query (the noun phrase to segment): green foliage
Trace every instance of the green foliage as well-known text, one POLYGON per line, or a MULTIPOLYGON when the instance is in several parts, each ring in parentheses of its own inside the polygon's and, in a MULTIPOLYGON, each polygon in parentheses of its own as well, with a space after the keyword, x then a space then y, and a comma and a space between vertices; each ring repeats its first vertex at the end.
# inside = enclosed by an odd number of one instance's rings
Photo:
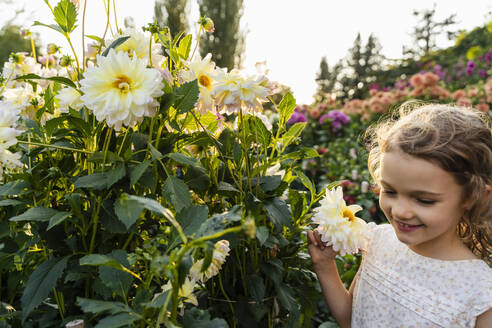
POLYGON ((188 30, 187 13, 188 15, 188 0, 156 0, 154 6, 154 11, 155 21, 163 25, 167 26, 170 30, 172 37, 174 37, 180 32, 187 32, 188 30))
MULTIPOLYGON (((21 32, 21 27, 14 25, 6 25, 1 28, 0 33, 0 67, 4 68, 3 67, 4 63, 8 61, 11 53, 24 52, 31 53, 31 45, 29 40, 22 37, 21 32)), ((35 35, 36 44, 35 48, 37 53, 39 52, 39 47, 37 44, 37 36, 35 35)))

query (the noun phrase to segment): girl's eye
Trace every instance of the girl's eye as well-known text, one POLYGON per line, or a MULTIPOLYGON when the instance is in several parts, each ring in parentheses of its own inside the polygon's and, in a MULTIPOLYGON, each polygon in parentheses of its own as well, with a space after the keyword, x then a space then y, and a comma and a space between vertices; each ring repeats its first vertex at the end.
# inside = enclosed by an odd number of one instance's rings
POLYGON ((385 194, 389 195, 393 195, 397 193, 396 192, 391 190, 383 190, 382 192, 385 194))
POLYGON ((417 199, 418 202, 426 205, 431 205, 435 203, 435 201, 433 200, 421 199, 417 199))

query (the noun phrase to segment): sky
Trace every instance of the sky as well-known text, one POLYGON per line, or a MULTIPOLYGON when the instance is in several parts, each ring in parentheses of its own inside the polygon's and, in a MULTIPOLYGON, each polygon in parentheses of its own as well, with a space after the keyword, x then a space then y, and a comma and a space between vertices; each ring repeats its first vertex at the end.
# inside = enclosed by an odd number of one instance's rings
MULTIPOLYGON (((244 11, 241 21, 242 29, 247 30, 245 55, 242 68, 248 73, 255 73, 255 63, 265 61, 269 71, 268 78, 290 87, 299 105, 312 103, 316 87, 315 79, 321 58, 326 55, 329 66, 333 65, 346 55, 358 33, 360 33, 364 44, 371 32, 377 37, 382 47, 381 53, 388 58, 396 59, 402 57, 402 46, 412 46, 411 31, 418 21, 412 14, 414 10, 431 9, 435 2, 436 8, 436 19, 441 20, 455 13, 458 23, 453 29, 470 30, 477 26, 481 26, 491 19, 492 3, 488 0, 459 1, 455 0, 414 0, 410 1, 392 0, 262 0, 244 0, 244 11)), ((145 25, 153 20, 154 0, 116 0, 116 10, 119 27, 123 26, 124 17, 132 17, 137 27, 145 25)), ((15 0, 16 8, 25 7, 25 13, 17 18, 15 22, 28 28, 34 19, 49 24, 55 23, 44 0, 15 0)), ((106 22, 103 0, 88 0, 85 28, 85 34, 102 36, 106 22)), ((40 34, 43 44, 54 42, 61 46, 67 54, 70 50, 66 41, 61 35, 44 27, 36 26, 30 29, 40 34)), ((196 22, 199 17, 197 0, 190 0, 189 15, 192 32, 197 30, 196 22)), ((81 21, 72 36, 75 50, 81 55, 81 21)), ((11 6, 4 6, 0 0, 1 9, 0 22, 14 16, 11 6)), ((440 47, 446 47, 453 44, 444 37, 437 40, 440 47)), ((56 5, 57 0, 49 0, 52 5, 56 5)))

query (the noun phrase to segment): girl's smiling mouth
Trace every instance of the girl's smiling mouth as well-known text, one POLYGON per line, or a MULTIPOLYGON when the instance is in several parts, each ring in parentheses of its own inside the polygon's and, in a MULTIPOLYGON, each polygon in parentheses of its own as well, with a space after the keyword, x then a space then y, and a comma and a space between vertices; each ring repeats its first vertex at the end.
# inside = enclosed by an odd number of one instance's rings
POLYGON ((396 226, 398 229, 399 230, 403 232, 411 232, 416 230, 419 228, 425 226, 422 224, 418 225, 414 225, 406 224, 397 220, 395 220, 396 226))

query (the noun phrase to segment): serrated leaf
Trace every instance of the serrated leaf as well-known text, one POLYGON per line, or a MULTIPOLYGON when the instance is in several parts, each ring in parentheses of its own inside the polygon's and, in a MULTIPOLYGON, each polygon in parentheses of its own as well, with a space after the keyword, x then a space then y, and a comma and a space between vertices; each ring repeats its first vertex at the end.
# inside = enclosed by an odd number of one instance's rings
POLYGON ((107 178, 107 188, 109 188, 115 183, 122 179, 124 176, 125 178, 126 172, 125 165, 121 163, 118 163, 117 166, 109 171, 106 171, 105 174, 107 178))
POLYGON ((29 209, 25 212, 20 215, 15 216, 9 219, 11 221, 17 222, 18 221, 49 221, 52 217, 60 212, 57 211, 51 208, 41 207, 35 207, 29 209))
POLYGON ((74 30, 77 17, 77 11, 75 5, 69 0, 61 0, 54 9, 53 12, 55 20, 61 29, 68 34, 74 30))
POLYGON ((256 229, 256 237, 258 240, 261 246, 263 246, 269 236, 269 229, 264 226, 258 226, 256 229))
POLYGON ((80 306, 85 313, 89 312, 96 314, 104 312, 108 312, 112 314, 117 314, 123 312, 128 312, 130 309, 124 304, 119 302, 115 302, 96 300, 79 297, 77 297, 77 305, 80 306))
POLYGON ((297 176, 301 181, 302 183, 313 195, 316 194, 316 190, 314 185, 308 177, 300 170, 296 170, 293 172, 295 172, 297 176))
POLYGON ((132 170, 130 174, 130 186, 134 186, 136 184, 147 169, 151 163, 150 159, 145 161, 139 164, 133 169, 132 170))
POLYGON ((130 325, 135 321, 141 319, 141 316, 133 312, 129 313, 119 313, 119 314, 108 317, 106 317, 98 322, 98 324, 93 328, 116 328, 130 325))
POLYGON ((246 277, 246 280, 248 288, 249 293, 253 298, 256 302, 261 303, 263 299, 265 292, 265 285, 262 277, 258 276, 260 275, 253 274, 246 277))
POLYGON ((21 299, 22 309, 22 321, 24 322, 33 309, 35 308, 48 296, 52 289, 56 284, 57 279, 61 277, 63 271, 66 267, 68 256, 60 259, 53 258, 44 262, 37 266, 37 267, 30 276, 21 299))
POLYGON ((288 159, 292 159, 297 160, 311 158, 316 157, 320 157, 319 153, 314 149, 313 148, 305 147, 301 147, 295 151, 281 156, 281 160, 288 159))
POLYGON ((259 143, 266 147, 270 144, 270 141, 272 136, 271 132, 267 129, 262 121, 257 117, 253 116, 249 118, 250 126, 250 133, 257 139, 259 143))
POLYGON ((75 89, 78 91, 77 87, 73 81, 67 78, 59 76, 49 77, 42 77, 38 75, 31 73, 28 74, 19 76, 20 77, 15 78, 15 80, 37 80, 37 79, 53 81, 62 84, 66 85, 75 89))
POLYGON ((102 56, 106 57, 109 53, 111 49, 113 49, 117 47, 125 42, 131 37, 129 36, 122 36, 124 37, 120 37, 112 42, 104 51, 102 54, 102 56))
POLYGON ((279 127, 282 127, 289 119, 294 111, 296 106, 296 101, 292 94, 288 93, 282 98, 282 99, 279 105, 278 104, 279 120, 279 127))
POLYGON ((275 226, 278 231, 284 226, 288 227, 292 226, 290 210, 285 202, 277 197, 276 196, 273 200, 266 202, 263 206, 267 213, 267 215, 275 226))
POLYGON ((98 43, 102 43, 100 42, 105 41, 103 39, 97 36, 93 35, 85 35, 85 37, 89 38, 98 42, 98 43))
MULTIPOLYGON (((201 226, 208 218, 208 206, 190 206, 185 208, 176 215, 176 220, 182 228, 183 232, 185 236, 194 238, 197 234, 201 226)), ((169 244, 169 248, 172 248, 178 245, 178 243, 182 241, 180 236, 176 233, 173 239, 169 244)))
POLYGON ((218 186, 218 191, 225 191, 239 193, 240 191, 232 185, 228 183, 221 181, 218 186))
POLYGON ((188 59, 189 53, 191 48, 192 36, 191 34, 188 34, 180 40, 178 48, 178 53, 180 57, 186 60, 188 59))
POLYGON ((200 191, 205 190, 209 187, 210 183, 210 178, 204 168, 200 166, 189 166, 184 177, 184 181, 191 189, 200 191))
POLYGON ((85 176, 79 177, 74 183, 74 189, 81 188, 89 188, 99 190, 105 189, 107 186, 107 178, 105 174, 103 173, 96 173, 85 176))
POLYGON ((27 181, 21 180, 17 180, 8 183, 4 185, 0 186, 0 196, 12 196, 24 194, 29 192, 31 186, 27 181))
POLYGON ((184 113, 188 112, 194 108, 198 99, 199 93, 199 89, 197 80, 192 80, 194 81, 187 82, 183 84, 178 88, 174 91, 176 98, 173 107, 177 109, 178 113, 184 113))
POLYGON ((190 157, 185 155, 181 153, 168 153, 170 154, 166 154, 165 156, 182 165, 186 166, 195 165, 199 164, 199 163, 196 158, 190 157))
POLYGON ((114 202, 114 209, 117 216, 120 221, 126 226, 127 230, 137 221, 141 214, 144 208, 142 204, 136 200, 132 199, 129 199, 127 195, 124 194, 114 202))
POLYGON ((306 123, 304 122, 299 122, 294 124, 293 124, 286 133, 282 136, 281 141, 282 145, 284 149, 300 136, 306 125, 306 123))
POLYGON ((64 221, 64 220, 72 215, 72 213, 66 212, 60 212, 58 213, 57 213, 50 218, 49 223, 47 229, 47 231, 51 229, 53 227, 64 221))
POLYGON ((292 289, 288 286, 282 283, 276 285, 276 289, 279 301, 280 304, 286 309, 290 312, 294 312, 298 310, 298 304, 294 296, 294 293, 292 289))
POLYGON ((156 200, 138 196, 131 195, 127 195, 129 199, 137 200, 141 204, 147 209, 154 212, 164 216, 165 217, 169 220, 174 220, 174 217, 171 211, 164 207, 159 203, 156 200))
POLYGON ((191 205, 191 195, 188 186, 181 180, 173 176, 169 176, 164 183, 163 188, 163 197, 169 202, 173 205, 177 212, 186 207, 191 205))
POLYGON ((63 34, 64 31, 57 25, 53 24, 50 24, 50 25, 42 23, 38 21, 34 21, 33 26, 42 26, 47 27, 63 34))

